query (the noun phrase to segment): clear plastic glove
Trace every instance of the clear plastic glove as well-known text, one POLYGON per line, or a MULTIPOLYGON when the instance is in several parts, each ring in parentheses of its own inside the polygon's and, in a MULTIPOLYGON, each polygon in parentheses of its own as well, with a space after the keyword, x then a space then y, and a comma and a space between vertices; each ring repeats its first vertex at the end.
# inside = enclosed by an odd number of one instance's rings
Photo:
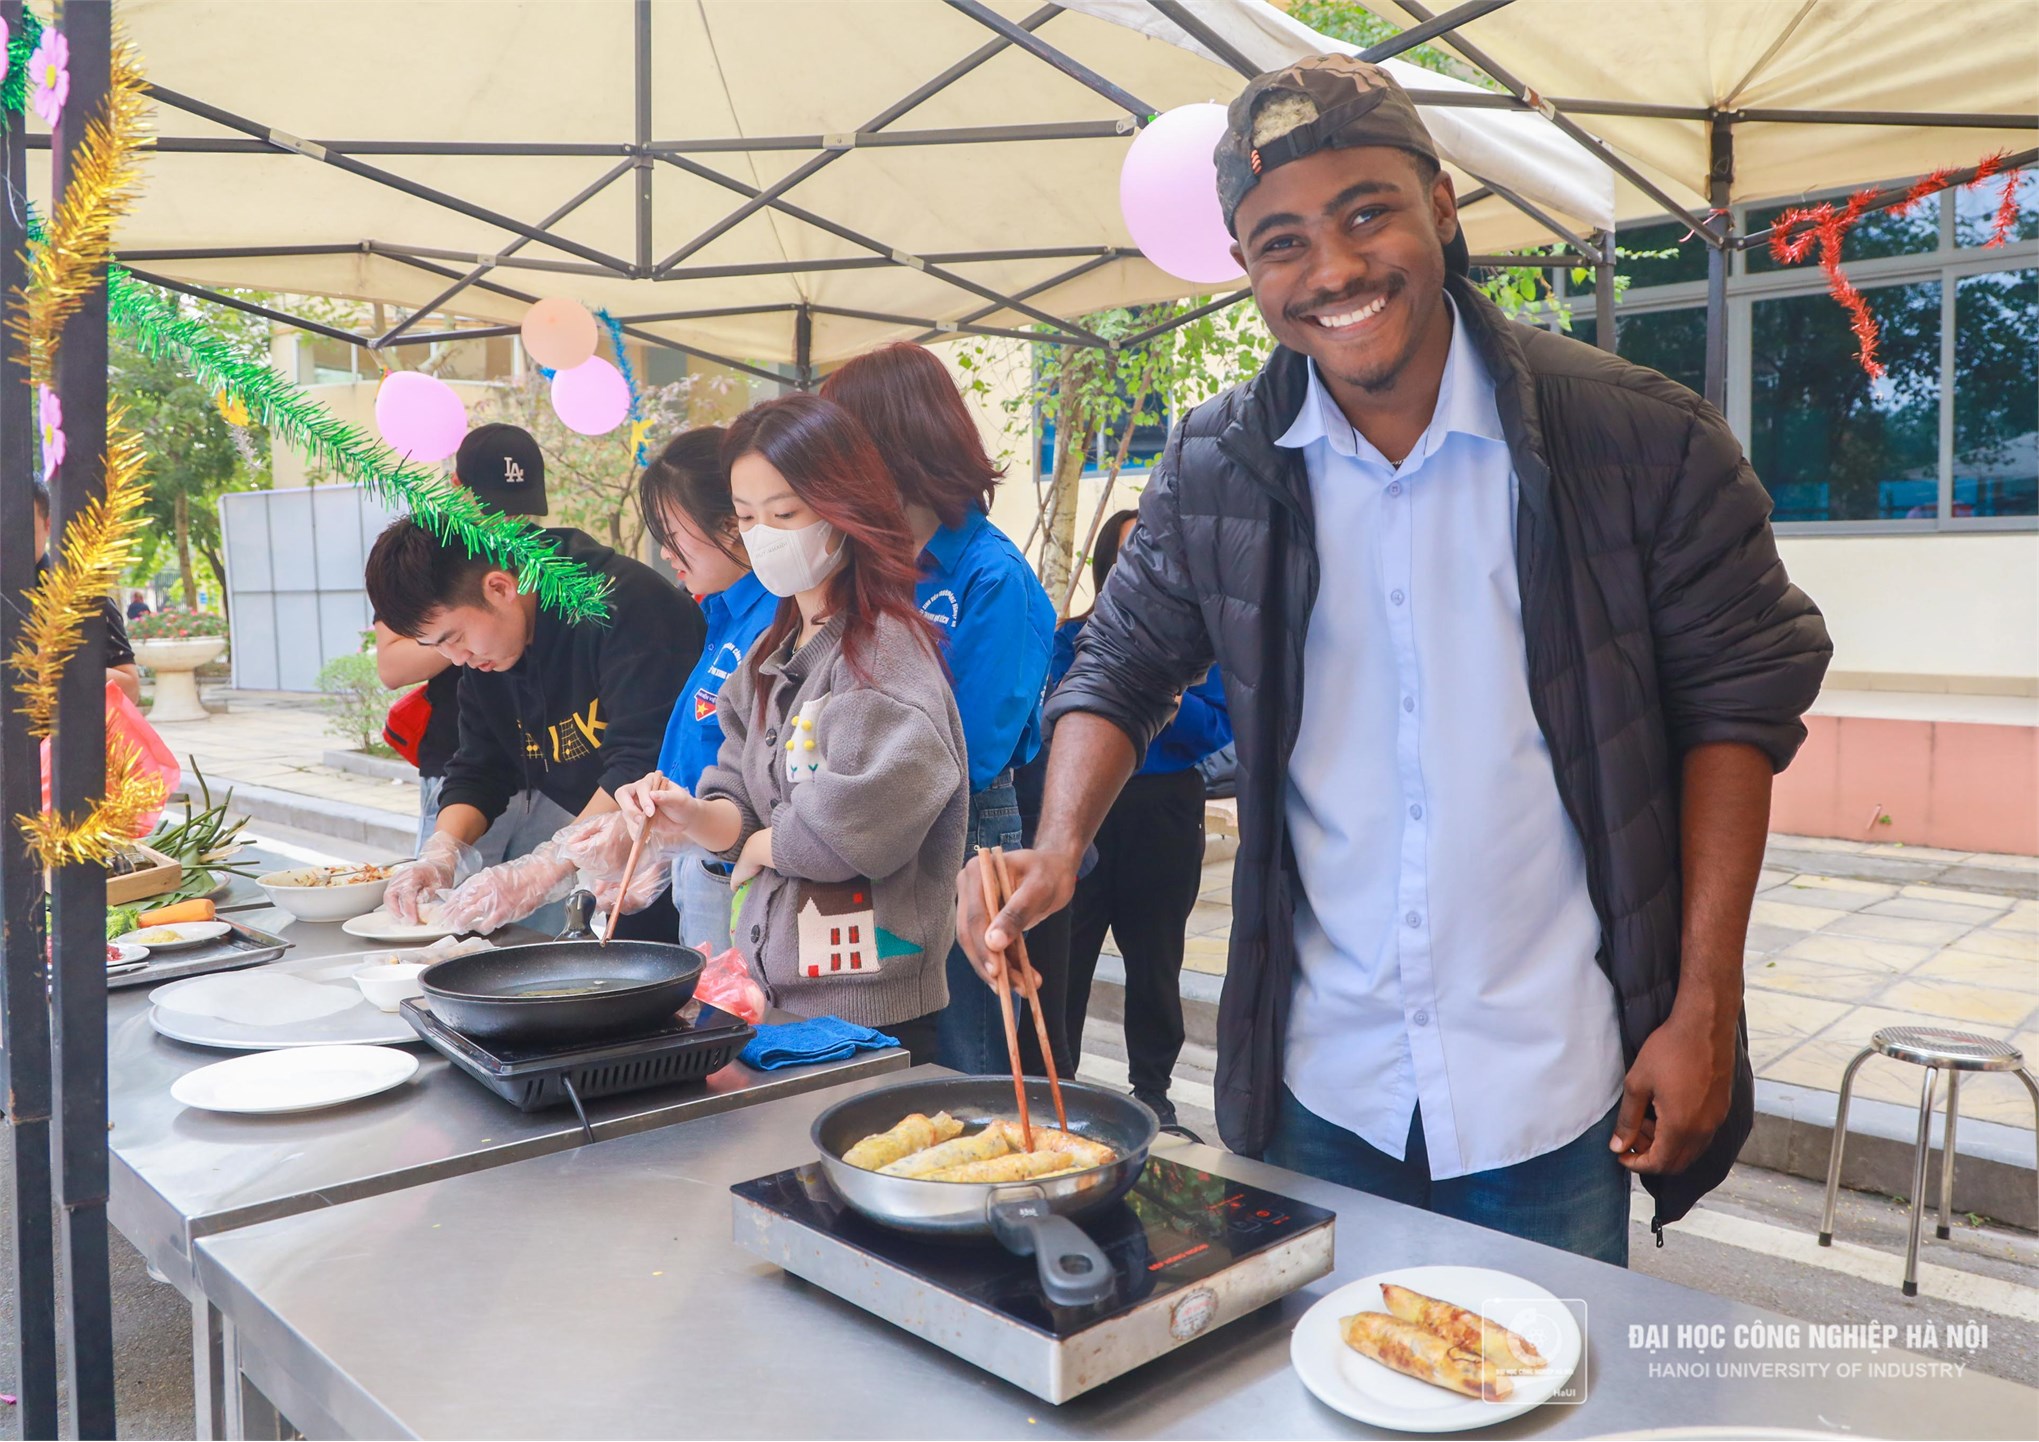
POLYGON ((557 841, 547 841, 525 856, 479 872, 457 887, 443 903, 440 916, 442 925, 460 932, 487 933, 526 916, 551 901, 561 899, 573 890, 577 868, 557 841))
MULTIPOLYGON (((672 875, 669 859, 652 863, 648 845, 623 899, 620 914, 629 915, 643 910, 655 901, 667 890, 672 875)), ((617 895, 621 880, 620 875, 604 878, 589 878, 584 873, 582 879, 594 896, 597 911, 605 914, 617 905, 617 895)))
POLYGON ((419 923, 421 907, 480 870, 482 865, 480 854, 448 833, 434 832, 428 839, 417 858, 394 869, 385 892, 383 906, 396 920, 409 924, 419 923))
POLYGON ((655 844, 669 855, 691 844, 690 828, 699 817, 702 804, 689 791, 655 770, 636 782, 629 783, 616 792, 616 801, 630 835, 644 834, 647 851, 655 844))
MULTIPOLYGON (((601 883, 607 882, 612 895, 627 865, 634 836, 622 812, 611 812, 577 820, 554 834, 553 839, 580 870, 584 882, 602 898, 601 883)), ((641 878, 647 869, 668 870, 670 861, 686 848, 686 843, 668 831, 658 828, 646 834, 638 861, 638 873, 641 878)), ((654 890, 640 905, 628 907, 626 911, 638 910, 657 896, 654 890)), ((631 895, 639 895, 640 887, 633 881, 631 895)))

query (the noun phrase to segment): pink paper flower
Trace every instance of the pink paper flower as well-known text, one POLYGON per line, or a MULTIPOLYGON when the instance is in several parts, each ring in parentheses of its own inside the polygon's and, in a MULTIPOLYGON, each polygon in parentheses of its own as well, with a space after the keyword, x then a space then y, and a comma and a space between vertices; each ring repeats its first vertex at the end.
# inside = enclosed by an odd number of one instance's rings
POLYGON ((66 449, 61 400, 53 389, 45 385, 38 387, 44 481, 49 482, 65 457, 66 449))
POLYGON ((32 87, 32 105, 37 114, 50 126, 56 127, 69 93, 68 43, 63 34, 52 28, 45 31, 38 47, 31 58, 29 79, 32 87))
POLYGON ((11 31, 4 20, 0 18, 0 81, 4 81, 11 67, 11 31))

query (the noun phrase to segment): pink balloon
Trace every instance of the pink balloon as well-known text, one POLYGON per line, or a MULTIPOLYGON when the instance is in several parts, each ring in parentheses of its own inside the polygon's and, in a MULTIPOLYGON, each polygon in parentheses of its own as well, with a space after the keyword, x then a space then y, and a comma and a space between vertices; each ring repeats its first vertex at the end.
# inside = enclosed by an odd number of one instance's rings
POLYGON ((602 435, 614 429, 629 415, 630 390, 617 368, 605 359, 596 357, 568 370, 559 371, 553 378, 551 393, 552 405, 560 420, 571 429, 584 435, 602 435))
POLYGON ((526 351, 539 364, 554 370, 569 370, 582 364, 595 354, 598 338, 595 318, 583 305, 567 297, 548 297, 534 302, 521 323, 521 334, 526 351))
POLYGON ((434 463, 454 454, 468 431, 467 410, 457 393, 442 380, 416 371, 392 371, 385 376, 377 391, 374 407, 377 426, 383 438, 398 454, 412 461, 434 463))
POLYGON ((1123 161, 1120 190, 1122 213, 1133 240, 1151 263, 1185 281, 1214 284, 1238 279, 1244 274, 1229 252, 1233 241, 1225 226, 1217 194, 1213 150, 1225 131, 1227 108, 1213 101, 1182 106, 1162 113, 1138 134, 1123 161))

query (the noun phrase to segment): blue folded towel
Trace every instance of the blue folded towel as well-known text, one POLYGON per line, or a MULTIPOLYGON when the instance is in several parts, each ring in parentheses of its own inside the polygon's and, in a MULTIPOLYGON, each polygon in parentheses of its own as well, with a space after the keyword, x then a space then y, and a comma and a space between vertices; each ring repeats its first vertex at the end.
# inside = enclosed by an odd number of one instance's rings
POLYGON ((772 1070, 790 1066, 845 1060, 861 1050, 898 1046, 898 1040, 875 1030, 833 1017, 821 1017, 792 1023, 757 1026, 755 1038, 740 1052, 740 1060, 755 1069, 772 1070))

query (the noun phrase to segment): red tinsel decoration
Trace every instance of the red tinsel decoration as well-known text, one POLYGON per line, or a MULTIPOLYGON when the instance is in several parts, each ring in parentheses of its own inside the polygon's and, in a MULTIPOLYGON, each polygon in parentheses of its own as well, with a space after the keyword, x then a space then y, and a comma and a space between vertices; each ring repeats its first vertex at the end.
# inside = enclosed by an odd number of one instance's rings
MULTIPOLYGON (((1914 183, 1902 198, 1879 207, 1874 203, 1881 192, 1874 188, 1855 193, 1841 208, 1826 202, 1810 207, 1788 209, 1777 219, 1769 235, 1769 251, 1778 264, 1801 263, 1816 245, 1832 298, 1848 313, 1858 344, 1857 360, 1871 378, 1882 378, 1887 372, 1877 358, 1879 331, 1865 298, 1840 268, 1842 246, 1847 233, 1870 209, 1883 208, 1901 216, 1925 199, 1947 188, 1951 171, 1942 167, 1914 183)), ((2004 173, 2003 187, 1985 248, 2001 246, 2012 236, 2018 220, 2017 194, 2019 171, 2004 173)), ((2008 152, 1999 151, 1980 160, 1964 188, 1980 187, 2001 172, 2008 152)))

